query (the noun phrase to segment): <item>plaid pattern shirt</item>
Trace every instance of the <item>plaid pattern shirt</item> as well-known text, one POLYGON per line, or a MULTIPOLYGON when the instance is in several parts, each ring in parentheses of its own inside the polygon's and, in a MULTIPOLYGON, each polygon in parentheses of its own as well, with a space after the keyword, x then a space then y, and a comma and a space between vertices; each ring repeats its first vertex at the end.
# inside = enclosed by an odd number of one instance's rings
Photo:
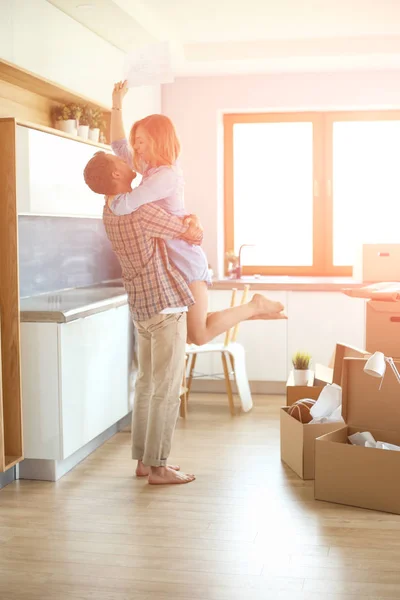
POLYGON ((194 300, 186 282, 181 274, 169 260, 164 240, 183 237, 188 227, 184 226, 181 218, 171 215, 162 209, 152 204, 147 204, 128 215, 118 216, 113 213, 106 202, 103 212, 103 220, 107 236, 121 265, 124 284, 128 297, 131 313, 134 320, 139 321, 148 320, 165 309, 193 305, 194 300))

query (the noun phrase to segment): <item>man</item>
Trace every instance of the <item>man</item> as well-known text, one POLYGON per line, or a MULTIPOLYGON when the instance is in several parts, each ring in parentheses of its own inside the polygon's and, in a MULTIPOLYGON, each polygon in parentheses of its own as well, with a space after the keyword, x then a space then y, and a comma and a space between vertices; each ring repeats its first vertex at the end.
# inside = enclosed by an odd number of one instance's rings
POLYGON ((128 192, 131 188, 131 183, 136 175, 121 158, 99 151, 89 162, 84 171, 85 182, 94 192, 106 195, 103 219, 107 235, 121 265, 124 285, 127 291, 131 313, 138 333, 138 353, 139 371, 136 384, 132 424, 132 457, 138 461, 136 473, 139 477, 148 476, 149 484, 180 484, 192 482, 196 477, 179 472, 179 468, 167 465, 180 402, 180 390, 184 369, 184 360, 187 334, 186 315, 188 306, 194 303, 193 297, 181 274, 169 260, 165 245, 165 239, 181 238, 195 244, 201 244, 203 231, 192 221, 171 215, 153 204, 146 204, 130 214, 122 217, 115 215, 109 208, 115 194, 128 192))

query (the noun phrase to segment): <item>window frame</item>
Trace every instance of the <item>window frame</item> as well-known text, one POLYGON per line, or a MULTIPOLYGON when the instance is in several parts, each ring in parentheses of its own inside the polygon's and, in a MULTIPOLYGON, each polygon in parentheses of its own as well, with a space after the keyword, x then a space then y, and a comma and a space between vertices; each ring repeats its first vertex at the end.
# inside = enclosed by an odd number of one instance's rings
MULTIPOLYGON (((223 115, 224 145, 224 242, 225 254, 234 249, 234 162, 233 133, 235 124, 246 123, 312 122, 313 126, 313 266, 242 266, 243 275, 302 276, 327 277, 350 277, 352 273, 352 266, 333 266, 333 128, 336 121, 371 121, 400 120, 400 110, 372 110, 370 111, 332 111, 328 112, 316 111, 303 112, 239 113, 227 113, 223 115)), ((228 274, 228 264, 225 259, 225 274, 228 274)))

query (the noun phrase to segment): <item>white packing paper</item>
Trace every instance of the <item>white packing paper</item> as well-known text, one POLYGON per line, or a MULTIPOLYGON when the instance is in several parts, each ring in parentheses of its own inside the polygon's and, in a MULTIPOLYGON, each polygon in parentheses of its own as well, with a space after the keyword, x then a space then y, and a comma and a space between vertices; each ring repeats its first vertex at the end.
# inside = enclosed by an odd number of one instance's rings
POLYGON ((342 391, 341 387, 335 384, 326 384, 322 390, 317 400, 310 410, 310 413, 313 418, 314 422, 321 422, 321 419, 326 418, 330 418, 333 413, 341 406, 342 400, 342 391))
POLYGON ((310 410, 310 413, 313 418, 309 424, 319 424, 336 422, 340 423, 344 423, 341 412, 342 391, 341 387, 335 384, 327 384, 322 390, 317 400, 310 410))
POLYGON ((174 81, 172 63, 171 49, 169 42, 160 42, 135 49, 125 56, 124 72, 129 88, 134 87, 170 83, 174 81))
POLYGON ((367 442, 373 446, 374 447, 376 447, 376 441, 372 435, 371 433, 367 432, 358 432, 347 437, 351 444, 365 447, 367 442))
POLYGON ((365 442, 365 447, 370 448, 380 449, 389 450, 400 451, 400 446, 384 442, 378 441, 374 444, 370 442, 366 441, 368 442, 365 442))

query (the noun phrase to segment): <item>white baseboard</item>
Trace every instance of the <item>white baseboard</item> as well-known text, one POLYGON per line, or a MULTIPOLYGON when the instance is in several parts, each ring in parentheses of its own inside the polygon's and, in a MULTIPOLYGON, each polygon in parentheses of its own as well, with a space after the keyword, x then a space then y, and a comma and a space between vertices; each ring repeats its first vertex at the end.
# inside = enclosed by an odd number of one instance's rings
POLYGON ((16 479, 16 472, 15 467, 13 467, 4 472, 0 473, 0 489, 4 487, 12 482, 16 479))
MULTIPOLYGON (((250 381, 249 383, 252 394, 259 395, 286 395, 286 382, 258 381, 250 381)), ((195 393, 226 393, 226 389, 224 380, 201 379, 195 380, 192 383, 191 391, 195 393)), ((232 388, 235 395, 237 392, 235 382, 232 382, 232 388)))

